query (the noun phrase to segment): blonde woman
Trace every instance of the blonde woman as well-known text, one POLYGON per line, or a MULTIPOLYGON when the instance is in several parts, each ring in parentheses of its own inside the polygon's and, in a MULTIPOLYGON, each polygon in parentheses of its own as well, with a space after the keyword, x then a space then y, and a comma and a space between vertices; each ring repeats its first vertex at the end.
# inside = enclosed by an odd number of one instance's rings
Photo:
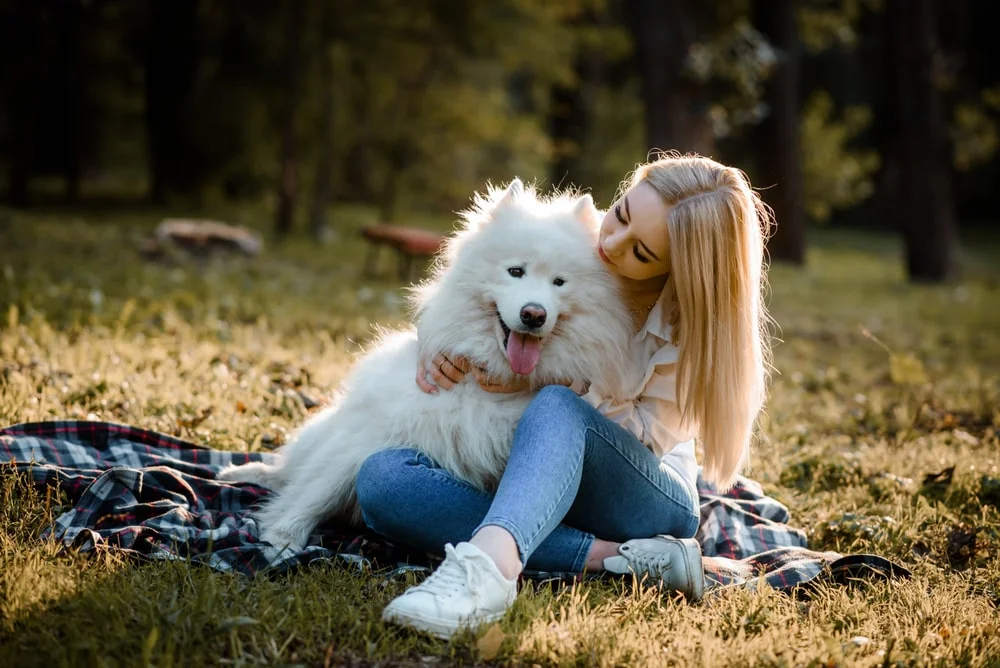
MULTIPOLYGON (((771 219, 742 172, 704 157, 670 154, 635 169, 628 188, 603 219, 596 251, 609 269, 621 276, 636 323, 631 345, 636 368, 622 370, 632 386, 627 403, 615 403, 581 389, 554 385, 541 389, 518 424, 506 469, 494 496, 479 492, 415 450, 384 450, 365 461, 357 480, 358 499, 366 522, 373 530, 399 542, 445 554, 445 560, 428 579, 389 603, 382 618, 447 638, 458 630, 500 618, 516 599, 516 580, 523 568, 575 572, 603 570, 647 576, 697 599, 703 591, 701 552, 694 535, 699 523, 695 437, 703 443, 703 476, 720 488, 729 487, 747 459, 754 425, 764 401, 769 352, 762 292, 765 282, 764 244, 771 219)), ((494 386, 465 360, 438 355, 418 373, 417 383, 427 392, 447 390, 469 373, 489 391, 523 392, 523 385, 494 386)))

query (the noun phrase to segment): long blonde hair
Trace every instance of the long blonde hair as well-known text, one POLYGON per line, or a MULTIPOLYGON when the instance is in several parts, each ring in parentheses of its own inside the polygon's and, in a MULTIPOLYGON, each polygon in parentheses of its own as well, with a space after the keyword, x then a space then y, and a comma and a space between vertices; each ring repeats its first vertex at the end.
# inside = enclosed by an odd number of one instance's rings
POLYGON ((697 424, 704 452, 704 477, 721 489, 729 488, 746 463, 755 426, 763 407, 770 368, 769 317, 764 300, 767 267, 764 246, 773 218, 742 172, 704 157, 672 153, 637 168, 632 176, 632 186, 644 182, 653 187, 670 207, 667 222, 671 271, 664 290, 675 305, 671 319, 674 339, 679 349, 677 372, 678 404, 683 420, 697 424))

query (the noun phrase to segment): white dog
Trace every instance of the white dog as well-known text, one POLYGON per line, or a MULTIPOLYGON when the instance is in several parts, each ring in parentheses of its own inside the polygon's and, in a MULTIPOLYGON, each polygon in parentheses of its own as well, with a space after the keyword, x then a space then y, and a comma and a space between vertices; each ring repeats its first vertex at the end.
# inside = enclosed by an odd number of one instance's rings
POLYGON ((477 196, 472 209, 462 214, 465 225, 450 238, 430 280, 413 291, 417 329, 385 333, 352 369, 333 404, 312 418, 280 453, 278 465, 254 463, 222 470, 221 479, 258 483, 278 492, 259 512, 260 539, 274 546, 273 557, 283 548, 298 551, 305 546, 312 530, 323 520, 346 512, 359 522, 354 480, 364 459, 378 450, 396 447, 418 447, 445 468, 482 489, 494 489, 504 468, 517 422, 533 393, 488 394, 470 377, 451 390, 427 395, 415 383, 419 355, 443 352, 464 356, 501 381, 512 381, 515 373, 529 377, 533 389, 564 380, 587 381, 605 396, 619 396, 630 330, 617 279, 604 268, 595 251, 600 218, 590 196, 542 198, 515 179, 505 191, 492 189, 486 197, 477 196))

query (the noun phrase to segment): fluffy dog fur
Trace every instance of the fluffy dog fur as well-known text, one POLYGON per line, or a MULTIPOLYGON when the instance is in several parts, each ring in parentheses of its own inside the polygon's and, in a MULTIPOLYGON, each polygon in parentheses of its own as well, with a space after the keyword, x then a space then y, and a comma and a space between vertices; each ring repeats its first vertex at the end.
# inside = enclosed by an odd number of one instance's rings
POLYGON ((565 379, 590 381, 605 396, 618 396, 630 331, 617 280, 603 267, 595 251, 600 216, 589 196, 542 198, 516 180, 505 190, 493 189, 462 214, 464 225, 449 240, 429 281, 412 291, 418 328, 385 333, 353 367, 333 404, 309 420, 281 453, 276 466, 254 463, 226 469, 220 478, 257 483, 278 492, 259 512, 260 539, 280 549, 300 550, 321 520, 345 513, 360 522, 354 487, 356 475, 365 458, 380 449, 414 446, 457 475, 482 489, 494 488, 505 465, 516 424, 533 393, 493 394, 483 391, 471 377, 449 391, 426 395, 414 382, 419 355, 443 351, 468 357, 498 379, 513 380, 512 367, 533 367, 529 375, 533 389, 565 379), (544 323, 529 315, 544 309, 544 323))

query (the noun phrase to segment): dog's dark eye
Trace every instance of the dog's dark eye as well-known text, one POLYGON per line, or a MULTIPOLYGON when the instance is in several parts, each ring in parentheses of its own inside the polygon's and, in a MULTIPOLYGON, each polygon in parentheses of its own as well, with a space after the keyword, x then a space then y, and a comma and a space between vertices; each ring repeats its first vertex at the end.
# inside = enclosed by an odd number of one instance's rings
POLYGON ((564 285, 566 281, 564 279, 556 277, 553 281, 553 285, 557 286, 558 287, 564 285))
POLYGON ((511 267, 507 269, 509 275, 515 278, 519 278, 524 276, 525 272, 524 268, 515 266, 516 267, 511 267))

